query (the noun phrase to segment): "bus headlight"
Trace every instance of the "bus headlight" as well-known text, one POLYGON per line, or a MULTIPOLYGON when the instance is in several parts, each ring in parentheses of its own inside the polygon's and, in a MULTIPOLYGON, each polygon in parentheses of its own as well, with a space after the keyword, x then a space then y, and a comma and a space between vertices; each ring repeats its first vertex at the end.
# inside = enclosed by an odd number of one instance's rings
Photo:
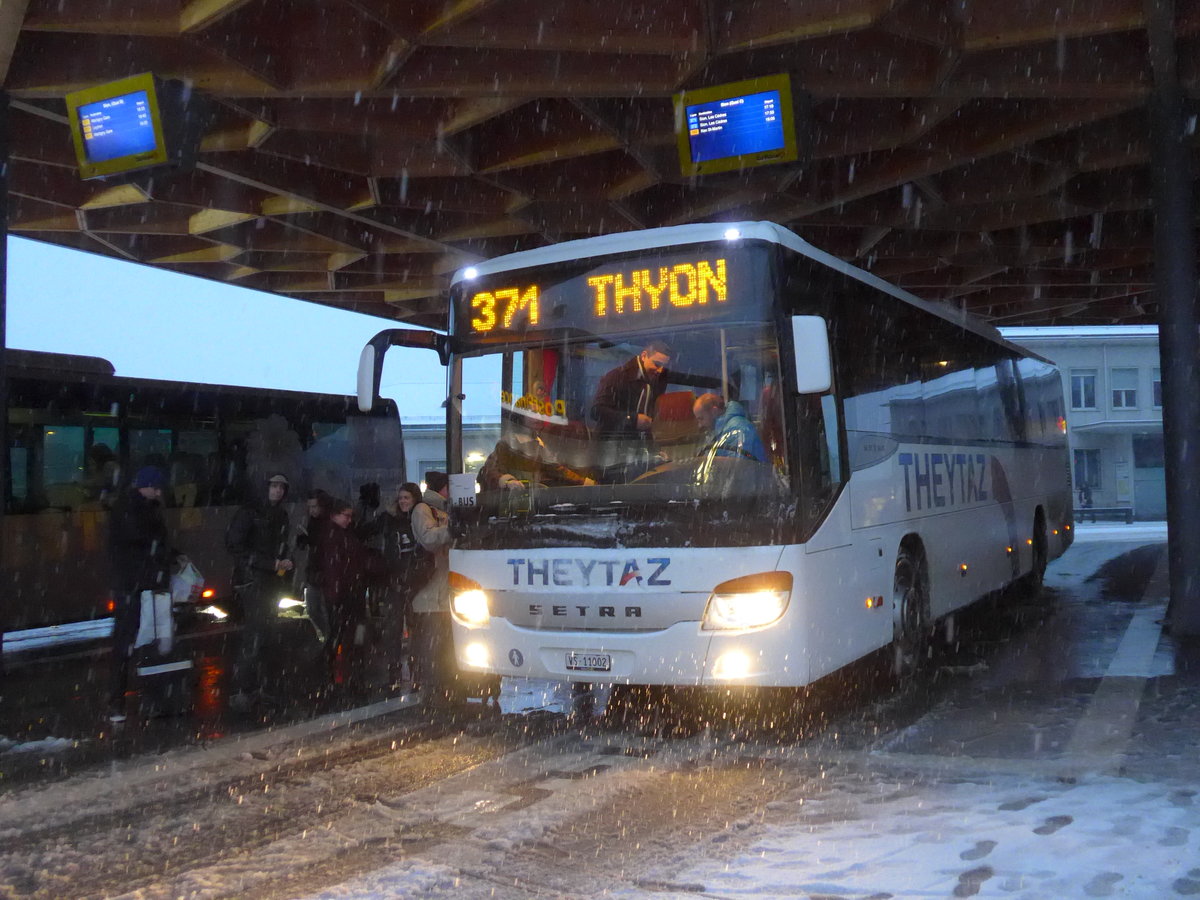
POLYGON ((451 596, 450 604, 452 613, 459 622, 470 627, 480 627, 488 625, 490 621, 490 604, 488 596, 479 583, 451 570, 449 574, 449 585, 451 596))
POLYGON ((717 586, 710 597, 702 622, 703 630, 747 630, 769 626, 781 618, 789 605, 792 582, 790 572, 770 572, 737 578, 717 586))
POLYGON ((288 610, 297 608, 305 605, 303 601, 290 597, 281 597, 278 601, 278 608, 281 610, 288 610))
POLYGON ((490 620, 490 614, 488 597, 486 593, 478 588, 454 595, 452 602, 452 610, 455 616, 464 624, 477 627, 489 624, 490 620))

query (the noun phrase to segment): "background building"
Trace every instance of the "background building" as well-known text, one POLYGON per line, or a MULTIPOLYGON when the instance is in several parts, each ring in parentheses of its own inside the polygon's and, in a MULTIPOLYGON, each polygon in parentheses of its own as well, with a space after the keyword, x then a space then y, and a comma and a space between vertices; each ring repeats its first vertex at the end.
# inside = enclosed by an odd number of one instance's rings
POLYGON ((1072 474, 1078 508, 1083 493, 1090 492, 1092 505, 1099 507, 1132 507, 1135 519, 1163 520, 1166 514, 1160 357, 1157 326, 1115 326, 1111 327, 1051 327, 1002 329, 1006 338, 1056 362, 1061 372, 1068 411, 1068 426, 1072 450, 1072 474))

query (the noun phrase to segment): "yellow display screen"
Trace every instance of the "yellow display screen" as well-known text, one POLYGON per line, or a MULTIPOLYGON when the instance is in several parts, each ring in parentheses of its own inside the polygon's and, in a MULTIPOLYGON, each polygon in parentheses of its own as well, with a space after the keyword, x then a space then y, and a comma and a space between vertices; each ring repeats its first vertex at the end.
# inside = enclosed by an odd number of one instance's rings
POLYGON ((585 270, 561 265, 540 269, 525 269, 477 280, 459 282, 456 303, 456 333, 466 337, 489 338, 562 328, 596 334, 650 328, 744 313, 745 298, 749 295, 751 272, 745 248, 722 246, 716 249, 698 247, 691 252, 611 261, 597 266, 592 260, 585 270))

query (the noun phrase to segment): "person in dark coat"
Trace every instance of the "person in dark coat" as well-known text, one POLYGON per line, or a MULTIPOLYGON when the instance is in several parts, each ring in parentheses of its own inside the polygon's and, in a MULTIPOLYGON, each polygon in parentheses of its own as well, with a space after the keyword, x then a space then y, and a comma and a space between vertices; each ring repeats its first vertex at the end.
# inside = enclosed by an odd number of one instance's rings
POLYGON ((268 479, 265 498, 245 505, 238 509, 228 527, 225 537, 226 548, 234 556, 233 585, 242 613, 242 630, 233 675, 233 692, 230 703, 235 707, 244 706, 264 694, 263 658, 269 649, 275 632, 278 600, 290 586, 293 563, 290 557, 288 512, 282 504, 290 484, 285 475, 277 474, 268 479))
POLYGON ((319 580, 330 619, 330 634, 326 646, 332 684, 336 687, 361 688, 362 653, 366 640, 366 588, 372 576, 378 571, 379 565, 352 528, 354 511, 352 505, 344 500, 334 500, 329 508, 331 525, 320 546, 319 580))
POLYGON ((600 381, 593 401, 592 412, 601 438, 637 438, 648 435, 652 425, 657 401, 664 391, 667 383, 667 368, 672 356, 670 347, 662 341, 652 341, 637 355, 604 375, 600 381))
POLYGON ((402 638, 412 627, 411 601, 413 594, 423 586, 434 570, 434 558, 419 546, 413 531, 412 510, 421 500, 421 488, 413 482, 399 484, 394 498, 370 523, 370 536, 379 540, 386 574, 386 591, 379 640, 380 653, 387 663, 390 684, 399 686, 403 681, 403 662, 409 649, 402 638))
POLYGON ((148 465, 137 472, 131 487, 120 495, 114 505, 109 522, 108 551, 114 609, 114 623, 111 655, 109 697, 109 719, 116 724, 125 720, 125 699, 132 657, 141 617, 141 592, 146 591, 158 592, 169 590, 171 569, 176 553, 170 546, 161 501, 166 478, 162 469, 148 465))
POLYGON ((327 639, 330 627, 326 608, 320 592, 320 564, 322 543, 332 525, 329 515, 329 508, 334 499, 323 489, 314 489, 308 493, 306 500, 307 516, 305 523, 298 531, 296 538, 296 549, 307 553, 304 568, 304 593, 308 615, 321 639, 327 639))

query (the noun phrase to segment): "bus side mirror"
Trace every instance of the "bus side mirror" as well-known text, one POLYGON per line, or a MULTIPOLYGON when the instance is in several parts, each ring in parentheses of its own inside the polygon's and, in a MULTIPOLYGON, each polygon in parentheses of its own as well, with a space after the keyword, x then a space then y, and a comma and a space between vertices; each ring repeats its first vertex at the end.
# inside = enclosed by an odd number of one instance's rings
POLYGON ((366 413, 371 411, 377 398, 382 369, 382 354, 377 353, 376 348, 369 343, 361 350, 357 373, 357 393, 358 407, 361 412, 366 413))
POLYGON ((387 329, 374 336, 361 351, 357 375, 357 396, 359 411, 369 413, 378 399, 384 359, 388 349, 393 346, 415 347, 435 350, 443 367, 448 364, 449 346, 446 336, 430 330, 406 329, 387 329))
POLYGON ((832 384, 832 369, 827 324, 823 318, 818 316, 792 316, 793 354, 795 377, 795 391, 800 394, 813 394, 827 392, 832 384))

